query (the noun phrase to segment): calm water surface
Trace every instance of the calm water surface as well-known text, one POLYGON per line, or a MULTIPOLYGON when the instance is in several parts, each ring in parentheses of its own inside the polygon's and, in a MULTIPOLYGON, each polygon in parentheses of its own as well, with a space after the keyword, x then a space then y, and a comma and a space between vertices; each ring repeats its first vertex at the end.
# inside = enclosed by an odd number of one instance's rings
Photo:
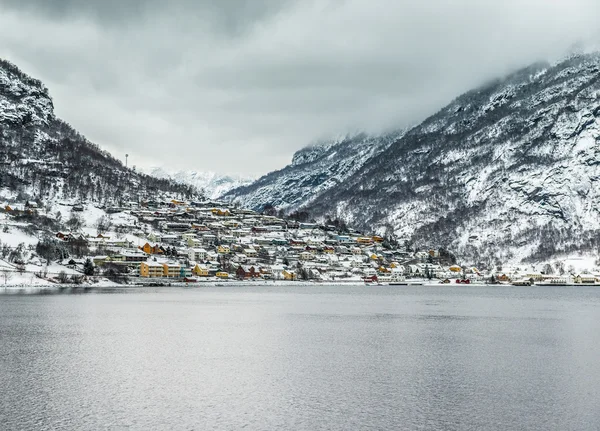
POLYGON ((87 430, 110 429, 158 430, 326 430, 600 430, 600 288, 428 287, 319 287, 228 287, 126 291, 101 294, 38 296, 0 295, 0 430, 87 430))

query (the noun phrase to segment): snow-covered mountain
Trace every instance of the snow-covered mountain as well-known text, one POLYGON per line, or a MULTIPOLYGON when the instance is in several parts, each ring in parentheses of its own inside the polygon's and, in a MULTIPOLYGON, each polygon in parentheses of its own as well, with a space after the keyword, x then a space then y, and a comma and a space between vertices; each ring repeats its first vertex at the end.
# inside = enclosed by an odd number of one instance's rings
MULTIPOLYGON (((446 246, 465 257, 491 264, 498 260, 539 260, 565 251, 598 250, 600 243, 600 54, 574 55, 556 64, 536 64, 463 95, 435 114, 397 139, 388 136, 372 137, 355 145, 355 151, 362 151, 359 168, 347 174, 357 163, 352 150, 336 161, 339 171, 323 170, 324 153, 309 158, 297 176, 298 166, 294 164, 260 179, 250 186, 229 192, 238 201, 256 207, 266 202, 285 207, 291 204, 303 207, 317 217, 327 216, 338 217, 366 229, 376 226, 378 230, 407 238, 417 246, 446 246), (334 184, 323 192, 320 186, 329 182, 334 184), (305 178, 319 178, 313 184, 305 178)), ((335 151, 333 145, 323 153, 335 151)))
POLYGON ((28 199, 45 202, 49 199, 77 200, 101 203, 115 203, 142 198, 158 198, 162 195, 187 197, 198 196, 198 190, 169 180, 158 179, 128 169, 118 160, 89 141, 69 125, 55 116, 52 100, 47 89, 41 82, 26 75, 11 63, 0 59, 0 166, 0 197, 17 197, 21 200, 28 199))
POLYGON ((324 193, 342 183, 354 175, 368 160, 384 151, 396 140, 402 136, 404 132, 394 132, 384 136, 374 137, 363 134, 349 135, 330 141, 324 141, 303 149, 295 153, 291 164, 281 170, 267 174, 249 185, 235 189, 225 194, 224 198, 251 208, 259 210, 268 205, 272 205, 280 209, 290 211, 307 205, 324 193))
POLYGON ((146 172, 150 175, 157 178, 169 179, 181 184, 191 185, 199 190, 203 191, 204 196, 211 199, 216 199, 233 189, 245 186, 253 182, 255 178, 241 175, 224 175, 213 172, 182 171, 170 172, 161 167, 152 167, 146 172))

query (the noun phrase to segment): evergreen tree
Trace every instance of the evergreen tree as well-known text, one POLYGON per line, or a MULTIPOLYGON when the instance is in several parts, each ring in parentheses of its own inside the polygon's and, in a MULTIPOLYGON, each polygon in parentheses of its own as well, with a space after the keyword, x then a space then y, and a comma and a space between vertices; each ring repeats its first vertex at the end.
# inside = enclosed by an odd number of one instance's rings
POLYGON ((83 269, 84 274, 88 276, 94 275, 94 273, 95 269, 93 263, 90 258, 87 258, 84 264, 83 269))

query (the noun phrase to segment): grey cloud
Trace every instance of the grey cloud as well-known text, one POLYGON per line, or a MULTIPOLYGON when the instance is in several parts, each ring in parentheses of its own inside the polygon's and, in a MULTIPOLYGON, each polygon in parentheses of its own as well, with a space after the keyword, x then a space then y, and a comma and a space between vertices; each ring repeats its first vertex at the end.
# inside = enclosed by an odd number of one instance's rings
POLYGON ((191 20, 196 22, 211 23, 211 30, 226 33, 237 34, 251 27, 261 20, 281 10, 288 4, 290 0, 223 0, 219 1, 207 0, 104 0, 0 0, 0 4, 13 10, 24 11, 38 16, 63 22, 72 19, 82 18, 91 20, 103 26, 112 27, 138 26, 142 22, 154 22, 167 15, 180 19, 191 20))
POLYGON ((539 60, 559 58, 575 41, 596 41, 594 29, 600 14, 600 7, 595 0, 554 1, 528 0, 483 1, 479 0, 434 1, 381 0, 377 2, 297 0, 275 1, 188 1, 164 2, 156 0, 98 1, 79 2, 75 0, 37 1, 0 0, 0 54, 46 83, 55 99, 57 113, 94 141, 121 157, 125 152, 138 164, 165 164, 171 168, 261 173, 284 166, 294 151, 318 138, 350 131, 365 130, 372 132, 411 125, 432 113, 459 94, 497 76, 539 60))

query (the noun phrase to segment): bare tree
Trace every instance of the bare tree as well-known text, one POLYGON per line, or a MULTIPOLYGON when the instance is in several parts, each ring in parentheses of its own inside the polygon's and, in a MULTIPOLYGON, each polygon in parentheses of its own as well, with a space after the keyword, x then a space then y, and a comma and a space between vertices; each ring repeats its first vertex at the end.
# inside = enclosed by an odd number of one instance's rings
POLYGON ((7 269, 3 269, 1 272, 1 275, 4 280, 4 281, 5 286, 11 280, 13 276, 13 272, 7 269))
POLYGON ((94 226, 95 226, 98 234, 100 234, 105 233, 111 229, 112 225, 112 221, 108 215, 104 215, 100 217, 99 217, 96 222, 94 226))
POLYGON ((58 281, 62 284, 66 284, 68 281, 68 276, 65 271, 60 271, 57 276, 58 281))
POLYGON ((83 220, 81 216, 73 212, 72 211, 70 217, 66 223, 69 228, 73 231, 77 231, 80 230, 83 225, 83 220))

